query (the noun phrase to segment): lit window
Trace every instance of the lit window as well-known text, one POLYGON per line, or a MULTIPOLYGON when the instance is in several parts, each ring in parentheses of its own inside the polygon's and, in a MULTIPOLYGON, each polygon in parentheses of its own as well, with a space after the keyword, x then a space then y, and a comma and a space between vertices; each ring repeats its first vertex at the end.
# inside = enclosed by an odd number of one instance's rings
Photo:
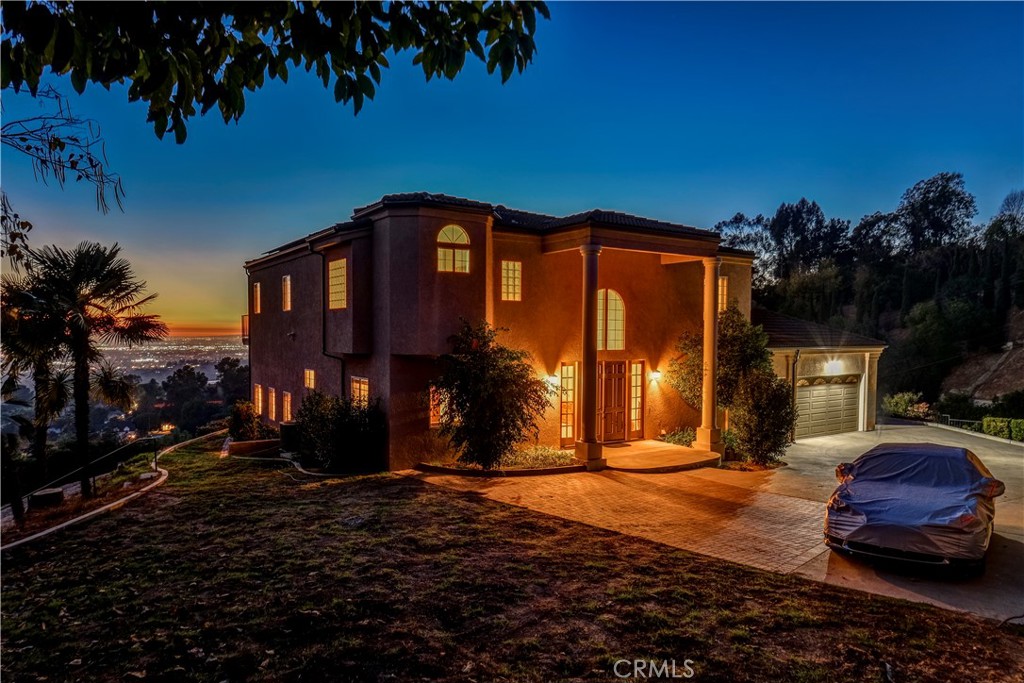
POLYGON ((630 430, 633 435, 642 435, 643 423, 643 401, 644 379, 644 361, 631 362, 630 371, 630 430))
POLYGON ((350 392, 352 402, 365 405, 369 402, 369 379, 362 377, 357 377, 353 376, 351 379, 350 392))
POLYGON ((718 281, 718 311, 720 312, 726 310, 728 303, 728 276, 719 276, 718 281))
POLYGON ((443 228, 440 232, 437 239, 438 245, 438 272, 450 272, 469 273, 469 237, 464 229, 456 225, 450 225, 443 228))
POLYGON ((562 363, 560 370, 560 433, 561 443, 563 447, 572 445, 575 439, 575 365, 570 363, 562 363))
POLYGON ((255 384, 253 394, 253 400, 256 412, 261 415, 263 411, 263 399, 262 386, 259 384, 255 384))
POLYGON ((291 311, 291 279, 289 274, 282 277, 282 311, 291 311))
POLYGON ((522 264, 518 261, 511 261, 501 260, 501 288, 501 299, 504 301, 521 301, 521 272, 522 264))
POLYGON ((342 258, 330 261, 328 265, 329 299, 329 309, 343 309, 347 308, 347 258, 342 258))
POLYGON ((259 314, 261 311, 261 283, 256 281, 253 285, 253 298, 252 309, 254 314, 259 314))
POLYGON ((316 382, 315 371, 311 369, 304 369, 304 387, 307 389, 312 390, 316 388, 316 382))
POLYGON ((291 400, 291 392, 282 392, 282 421, 289 422, 292 420, 291 400))
POLYGON ((271 387, 268 390, 267 400, 268 406, 268 417, 271 421, 276 420, 276 394, 275 389, 271 387))
POLYGON ((447 406, 442 394, 434 387, 430 387, 429 392, 430 413, 429 424, 432 427, 438 427, 442 421, 447 412, 447 406))
POLYGON ((624 306, 622 298, 616 291, 608 289, 602 289, 598 291, 597 349, 602 350, 624 350, 624 306))

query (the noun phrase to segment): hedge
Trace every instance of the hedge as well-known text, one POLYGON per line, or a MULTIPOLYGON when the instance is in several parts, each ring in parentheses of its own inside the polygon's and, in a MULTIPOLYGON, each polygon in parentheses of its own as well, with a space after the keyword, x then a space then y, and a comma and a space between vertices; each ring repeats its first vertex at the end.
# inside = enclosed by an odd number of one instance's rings
POLYGON ((1018 441, 1024 442, 1024 419, 1012 419, 1010 422, 1011 440, 1018 441))
POLYGON ((1010 428, 1010 421, 1008 418, 988 417, 983 417, 983 432, 989 435, 1009 439, 1011 435, 1010 428))

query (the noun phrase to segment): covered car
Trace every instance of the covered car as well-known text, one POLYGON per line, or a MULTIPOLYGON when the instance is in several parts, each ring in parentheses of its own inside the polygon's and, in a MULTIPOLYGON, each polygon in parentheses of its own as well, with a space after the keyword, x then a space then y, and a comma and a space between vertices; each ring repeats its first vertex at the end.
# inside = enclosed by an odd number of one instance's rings
POLYGON ((940 565, 961 564, 981 567, 991 538, 995 508, 993 499, 1004 493, 1004 484, 997 480, 974 453, 965 448, 923 443, 877 445, 850 463, 842 463, 835 469, 839 484, 827 503, 824 528, 825 542, 833 549, 861 555, 940 565))

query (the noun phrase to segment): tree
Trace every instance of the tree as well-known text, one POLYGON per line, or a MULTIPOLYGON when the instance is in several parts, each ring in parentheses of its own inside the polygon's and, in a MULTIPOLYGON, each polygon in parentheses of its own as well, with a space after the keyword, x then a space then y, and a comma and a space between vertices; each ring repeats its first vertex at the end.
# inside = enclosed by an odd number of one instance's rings
POLYGON ((797 412, 793 403, 792 390, 788 383, 770 371, 758 370, 747 374, 739 388, 730 422, 732 431, 736 438, 736 449, 743 459, 762 464, 777 462, 784 454, 792 439, 793 428, 797 418, 797 412))
POLYGON ((37 93, 44 68, 69 77, 76 92, 83 93, 89 81, 107 87, 114 83, 129 83, 128 100, 148 102, 148 117, 158 137, 172 131, 180 144, 186 139, 186 119, 216 107, 225 121, 238 120, 245 110, 245 93, 263 87, 266 78, 288 80, 290 66, 314 70, 327 88, 333 80, 335 101, 352 103, 357 114, 366 99, 372 99, 388 61, 385 53, 412 50, 426 77, 455 78, 470 53, 485 63, 489 74, 500 68, 502 83, 533 61, 536 15, 550 17, 544 2, 473 3, 461 2, 376 2, 322 3, 303 1, 272 3, 198 3, 142 2, 119 5, 79 2, 4 2, 1 9, 4 34, 0 58, 1 86, 37 93))
POLYGON ((928 248, 961 241, 969 235, 973 218, 977 212, 975 198, 966 191, 962 174, 943 172, 919 182, 905 192, 894 215, 899 229, 898 245, 904 253, 916 253, 928 248))
POLYGON ((95 343, 100 340, 131 346, 161 338, 167 334, 167 328, 156 316, 142 313, 142 308, 154 299, 156 295, 144 295, 146 284, 136 278, 129 262, 120 255, 120 247, 116 244, 109 248, 95 243, 83 242, 70 251, 51 245, 29 253, 29 263, 37 292, 36 309, 61 319, 61 333, 56 342, 65 346, 71 359, 75 426, 75 451, 82 468, 81 483, 83 496, 91 496, 89 473, 89 413, 91 388, 90 365, 101 357, 95 343))
POLYGON ((13 208, 5 192, 0 192, 0 245, 0 258, 8 258, 14 270, 18 271, 27 258, 26 251, 28 247, 28 234, 33 226, 31 222, 23 219, 13 208))
POLYGON ((172 406, 175 424, 181 429, 191 431, 208 420, 214 411, 209 409, 207 401, 209 394, 208 388, 209 380, 206 374, 187 364, 174 371, 162 384, 167 400, 172 406))
MULTIPOLYGON (((738 390, 747 375, 758 370, 771 371, 771 355, 767 348, 768 339, 762 328, 751 324, 733 302, 719 314, 719 328, 717 382, 717 398, 719 407, 729 409, 735 402, 738 390)), ((703 341, 702 330, 682 332, 675 346, 680 356, 670 361, 667 379, 670 385, 677 390, 688 404, 700 410, 702 403, 703 371, 703 341)))
POLYGON ((714 226, 714 230, 721 233, 723 245, 755 252, 755 259, 753 264, 752 283, 753 289, 762 293, 766 292, 776 281, 775 274, 777 270, 777 257, 771 235, 768 231, 768 221, 761 213, 750 219, 742 213, 737 213, 727 221, 721 221, 714 226))
POLYGON ((241 360, 237 358, 224 357, 215 364, 221 395, 226 405, 229 406, 239 401, 247 400, 249 395, 250 378, 249 365, 241 365, 241 360))
POLYGON ((848 247, 849 222, 838 219, 827 219, 818 204, 803 198, 795 204, 782 203, 768 225, 768 231, 775 245, 776 263, 776 276, 783 279, 796 270, 813 269, 823 258, 836 259, 845 257, 848 247))
POLYGON ((525 351, 509 348, 497 343, 497 331, 484 322, 474 326, 463 320, 461 331, 449 339, 453 351, 440 357, 441 375, 432 382, 432 387, 443 402, 445 409, 441 411, 440 435, 448 439, 460 454, 459 461, 477 464, 486 469, 493 469, 520 443, 530 437, 536 438, 539 432, 538 422, 551 403, 549 385, 537 375, 525 351))

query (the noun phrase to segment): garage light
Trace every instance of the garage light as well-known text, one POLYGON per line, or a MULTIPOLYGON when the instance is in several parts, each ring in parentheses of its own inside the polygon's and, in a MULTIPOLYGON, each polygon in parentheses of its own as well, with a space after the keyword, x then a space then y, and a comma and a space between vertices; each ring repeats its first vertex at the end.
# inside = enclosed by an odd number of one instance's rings
POLYGON ((831 360, 826 363, 825 368, 825 375, 837 375, 842 374, 843 370, 843 362, 840 360, 831 360))

